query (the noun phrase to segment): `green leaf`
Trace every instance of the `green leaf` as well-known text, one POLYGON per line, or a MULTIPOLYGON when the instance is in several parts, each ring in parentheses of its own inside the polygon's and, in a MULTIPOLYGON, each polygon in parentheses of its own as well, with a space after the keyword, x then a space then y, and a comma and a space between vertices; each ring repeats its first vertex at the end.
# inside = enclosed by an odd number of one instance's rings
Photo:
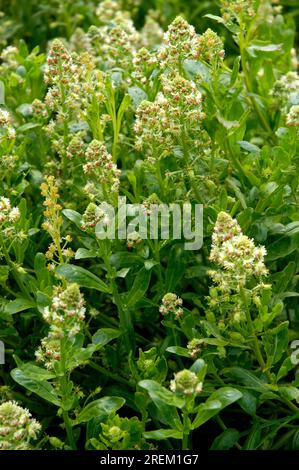
POLYGON ((242 396, 238 402, 242 409, 248 414, 254 416, 256 412, 257 404, 257 400, 255 396, 247 390, 242 390, 242 396))
POLYGON ((230 367, 232 368, 224 369, 223 373, 236 381, 236 382, 240 382, 248 388, 254 390, 258 391, 262 393, 267 393, 272 389, 270 385, 264 382, 253 373, 245 369, 238 367, 230 367))
POLYGON ((41 127, 41 124, 39 123, 29 122, 27 123, 22 125, 17 128, 17 132, 19 133, 26 132, 29 130, 39 127, 41 127))
POLYGON ((104 397, 94 401, 90 403, 85 407, 83 409, 79 414, 75 420, 73 421, 73 425, 77 425, 88 421, 93 418, 98 418, 109 414, 115 412, 123 406, 125 402, 124 398, 111 396, 109 397, 104 397))
POLYGON ((136 303, 144 297, 149 285, 150 280, 151 276, 151 271, 143 267, 137 274, 133 284, 130 291, 126 293, 126 306, 129 308, 133 307, 136 303))
POLYGON ((229 428, 225 430, 214 440, 210 450, 227 450, 232 448, 238 441, 240 437, 240 436, 239 432, 235 429, 233 428, 229 428))
POLYGON ((39 381, 46 381, 55 377, 54 373, 47 370, 32 363, 24 363, 19 360, 17 361, 18 369, 22 371, 28 378, 39 381))
POLYGON ((56 272, 60 275, 66 278, 67 281, 77 283, 79 286, 97 290, 105 293, 109 293, 110 291, 106 284, 99 278, 89 271, 81 267, 73 265, 68 264, 66 265, 61 265, 56 268, 56 272))
POLYGON ((267 355, 267 365, 269 368, 280 360, 285 351, 287 350, 289 338, 288 331, 289 322, 287 321, 282 323, 276 327, 270 330, 267 330, 262 337, 262 341, 267 355))
POLYGON ((166 349, 166 351, 180 356, 189 358, 190 360, 190 355, 188 350, 189 349, 178 346, 171 346, 166 349))
POLYGON ((69 209, 64 209, 62 212, 65 217, 71 221, 80 229, 82 229, 81 224, 82 217, 81 214, 73 210, 69 209))
POLYGON ((278 371, 277 376, 277 382, 282 378, 286 376, 296 365, 297 364, 293 363, 291 357, 287 357, 283 362, 278 371))
POLYGON ((30 300, 26 298, 18 298, 14 300, 5 305, 5 313, 13 314, 32 308, 36 307, 36 306, 35 302, 30 300))
POLYGON ((182 247, 177 247, 175 246, 171 248, 169 255, 167 267, 166 271, 165 286, 165 291, 169 292, 173 292, 179 280, 183 277, 185 268, 184 255, 184 251, 182 247))
POLYGON ((152 400, 154 401, 157 399, 170 406, 181 408, 185 405, 185 399, 178 396, 169 390, 159 384, 155 381, 151 380, 143 380, 138 383, 140 387, 146 389, 149 394, 152 400))
POLYGON ((261 441, 261 428, 259 424, 254 424, 247 438, 243 447, 243 450, 256 450, 259 445, 261 441))
POLYGON ((197 414, 192 424, 192 429, 195 429, 199 427, 221 411, 223 409, 238 400, 242 397, 242 393, 238 390, 230 387, 223 387, 210 395, 206 402, 200 405, 197 409, 197 414))
POLYGON ((237 141, 237 142, 240 146, 242 148, 248 152, 251 153, 260 153, 260 148, 257 146, 247 141, 237 141))
POLYGON ((266 257, 266 261, 272 261, 287 256, 299 248, 299 233, 296 233, 291 236, 287 235, 283 236, 269 245, 267 248, 268 253, 266 257))
POLYGON ((5 265, 6 266, 0 266, 0 285, 4 286, 8 278, 9 274, 9 267, 5 265))
POLYGON ((177 430, 169 429, 160 429, 158 430, 144 432, 143 435, 145 439, 162 440, 170 438, 178 439, 182 439, 182 432, 177 430))
POLYGON ((85 248, 80 248, 76 251, 75 258, 77 260, 81 259, 94 258, 98 256, 98 254, 96 250, 89 250, 85 248))
POLYGON ((115 329, 109 328, 101 328, 103 329, 99 329, 92 337, 92 343, 98 346, 103 346, 110 342, 112 340, 119 337, 121 333, 120 331, 115 329))
POLYGON ((128 92, 132 100, 134 107, 137 108, 142 101, 148 99, 147 95, 144 90, 143 90, 137 86, 132 86, 128 88, 128 92))
POLYGON ((279 386, 279 395, 283 398, 287 399, 287 400, 291 401, 295 400, 298 404, 299 402, 299 389, 296 387, 289 385, 282 385, 284 386, 279 386))
POLYGON ((46 381, 42 380, 37 380, 36 378, 32 378, 32 373, 28 375, 26 371, 19 368, 11 370, 11 375, 14 380, 20 385, 39 396, 45 400, 59 407, 61 406, 61 402, 55 390, 51 384, 46 381))

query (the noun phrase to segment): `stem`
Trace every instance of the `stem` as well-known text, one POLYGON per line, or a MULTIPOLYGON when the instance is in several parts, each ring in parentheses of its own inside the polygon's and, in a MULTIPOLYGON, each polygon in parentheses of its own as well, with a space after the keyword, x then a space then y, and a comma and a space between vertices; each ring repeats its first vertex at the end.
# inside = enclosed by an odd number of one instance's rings
POLYGON ((124 344, 127 352, 134 351, 135 349, 134 333, 130 314, 127 308, 123 304, 122 300, 118 291, 118 288, 115 282, 112 270, 110 264, 108 255, 103 251, 101 246, 99 246, 101 251, 105 266, 108 276, 109 285, 118 311, 121 330, 122 330, 124 339, 124 344))
POLYGON ((32 299, 30 295, 27 291, 22 280, 21 279, 17 270, 13 262, 10 257, 9 253, 6 248, 5 243, 1 234, 0 232, 0 245, 3 251, 4 257, 8 266, 10 267, 14 278, 21 291, 27 299, 33 300, 32 299))
POLYGON ((62 394, 62 402, 63 418, 67 435, 68 440, 72 450, 77 450, 76 444, 73 433, 71 422, 69 418, 68 411, 64 409, 64 403, 68 400, 69 396, 68 385, 68 374, 66 370, 65 344, 65 338, 62 338, 60 342, 61 357, 60 362, 62 376, 60 379, 60 383, 62 394))
POLYGON ((245 307, 246 318, 249 329, 252 339, 252 346, 257 360, 263 372, 265 372, 269 380, 271 381, 271 375, 269 371, 267 371, 265 362, 263 358, 258 340, 256 336, 253 323, 247 301, 246 293, 243 287, 240 290, 240 296, 245 307))
POLYGON ((77 449, 75 440, 73 434, 71 422, 69 418, 68 413, 67 411, 63 411, 63 418, 66 430, 68 440, 72 450, 76 450, 77 449))
POLYGON ((187 172, 189 182, 192 189, 197 200, 201 199, 196 183, 192 169, 189 169, 189 153, 187 148, 186 137, 186 133, 184 128, 181 135, 183 151, 185 168, 187 172))
MULTIPOLYGON (((240 36, 239 47, 240 49, 241 63, 246 87, 249 94, 249 98, 254 109, 258 116, 261 123, 266 131, 271 135, 273 134, 273 130, 272 130, 268 121, 263 114, 260 109, 253 95, 254 91, 252 85, 247 69, 246 56, 246 50, 248 39, 241 35, 240 36)), ((272 138, 273 140, 273 135, 272 138)))
POLYGON ((185 407, 183 410, 183 433, 182 446, 182 450, 188 450, 189 448, 189 437, 190 431, 188 421, 188 413, 185 407))

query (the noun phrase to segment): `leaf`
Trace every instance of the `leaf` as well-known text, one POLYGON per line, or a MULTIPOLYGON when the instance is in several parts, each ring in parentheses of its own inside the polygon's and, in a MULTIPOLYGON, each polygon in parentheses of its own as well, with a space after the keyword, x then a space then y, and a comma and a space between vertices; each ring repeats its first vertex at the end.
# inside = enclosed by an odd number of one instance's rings
POLYGON ((143 380, 138 383, 140 387, 146 389, 149 394, 152 400, 154 401, 157 399, 170 406, 181 408, 185 405, 185 399, 177 396, 169 390, 159 384, 155 381, 151 380, 143 380))
POLYGON ((248 152, 251 153, 260 153, 260 148, 257 146, 247 141, 237 141, 237 142, 240 146, 242 148, 248 152))
POLYGON ((144 90, 143 90, 137 86, 132 86, 128 88, 128 92, 132 100, 134 106, 136 109, 143 100, 147 100, 147 95, 144 90))
POLYGON ((261 428, 259 424, 254 424, 248 436, 244 445, 243 450, 256 450, 259 445, 261 441, 261 428))
POLYGON ((238 78, 239 74, 240 63, 241 59, 240 57, 236 57, 236 58, 234 61, 234 63, 230 79, 230 87, 233 87, 235 84, 238 78))
POLYGON ((119 337, 121 333, 120 331, 115 329, 109 328, 102 328, 97 331, 92 337, 92 343, 98 346, 103 346, 110 342, 112 340, 119 337))
POLYGON ((178 346, 171 346, 166 349, 166 351, 180 356, 189 358, 190 360, 190 355, 188 350, 189 349, 178 346))
POLYGON ((179 280, 183 277, 185 268, 184 255, 184 251, 182 247, 173 246, 170 251, 168 261, 166 272, 165 287, 165 292, 173 292, 179 280))
POLYGON ((238 400, 242 397, 242 393, 238 390, 234 388, 228 387, 223 387, 210 395, 206 402, 200 405, 199 405, 197 414, 192 424, 192 429, 195 429, 199 427, 221 411, 224 408, 228 406, 238 400))
POLYGON ((51 285, 50 278, 50 274, 48 269, 47 268, 47 261, 45 255, 42 253, 38 253, 35 255, 34 262, 34 268, 38 282, 39 282, 40 288, 42 290, 48 286, 51 285))
POLYGON ((38 366, 33 363, 24 363, 19 360, 17 361, 18 369, 22 371, 28 378, 39 381, 46 381, 55 377, 55 374, 43 368, 38 366))
POLYGON ((3 81, 0 81, 0 105, 5 105, 5 86, 3 81))
POLYGON ((143 267, 137 274, 134 281, 130 291, 126 293, 125 297, 126 299, 126 306, 129 308, 133 307, 137 302, 143 298, 148 288, 151 276, 151 271, 143 267))
POLYGON ((287 350, 288 346, 289 337, 288 336, 288 330, 289 322, 287 321, 282 323, 276 327, 270 330, 267 330, 262 337, 262 341, 267 355, 267 365, 269 368, 280 360, 284 352, 287 350))
POLYGON ((8 278, 9 274, 9 267, 5 265, 6 266, 0 266, 0 285, 4 286, 8 278))
POLYGON ((299 233, 293 233, 291 236, 287 235, 283 236, 269 245, 267 248, 268 253, 266 257, 266 261, 273 261, 280 258, 287 256, 299 248, 299 233))
POLYGON ((177 430, 169 429, 161 429, 152 431, 144 432, 143 434, 144 438, 149 439, 158 440, 162 440, 170 438, 178 439, 182 439, 182 432, 177 430))
POLYGON ((98 418, 109 414, 115 412, 122 407, 125 403, 125 399, 118 397, 111 396, 109 397, 104 397, 94 401, 90 403, 85 407, 83 409, 79 414, 75 420, 73 421, 73 425, 77 425, 88 421, 93 418, 98 418))
POLYGON ((64 209, 62 212, 65 217, 74 223, 80 229, 82 229, 81 224, 82 217, 81 214, 73 210, 69 209, 64 209))
POLYGON ((17 128, 17 132, 20 133, 25 132, 32 129, 39 127, 41 127, 41 124, 39 123, 29 122, 27 123, 22 125, 17 128))
POLYGON ((248 52, 251 57, 256 57, 255 51, 256 52, 264 52, 262 53, 269 52, 275 52, 281 50, 282 44, 265 44, 264 42, 260 41, 252 41, 247 49, 248 52))
POLYGON ((226 129, 229 130, 233 128, 239 128, 240 126, 240 125, 239 121, 230 121, 226 119, 218 112, 216 114, 217 119, 222 126, 226 129))
POLYGON ((240 437, 240 433, 235 429, 233 428, 229 428, 225 430, 214 440, 210 450, 227 450, 232 448, 238 441, 240 437))
POLYGON ((26 298, 18 298, 14 300, 5 305, 5 313, 13 314, 32 308, 36 307, 36 306, 35 302, 30 300, 26 298))
POLYGON ((61 406, 61 402, 55 390, 51 384, 46 381, 37 380, 27 375, 26 371, 19 368, 11 370, 11 375, 14 380, 20 385, 39 396, 45 400, 59 407, 61 406))
POLYGON ((289 372, 291 370, 297 365, 293 362, 291 357, 287 357, 283 362, 278 371, 277 376, 277 382, 282 378, 286 376, 289 372))
POLYGON ((247 390, 242 390, 242 396, 238 402, 242 409, 248 414, 254 416, 256 412, 257 404, 257 400, 255 396, 247 390))
POLYGON ((94 258, 98 256, 98 254, 96 250, 89 250, 85 248, 80 248, 76 251, 75 258, 77 260, 81 259, 94 258))
POLYGON ((66 278, 67 281, 77 283, 79 286, 97 290, 105 293, 109 293, 110 291, 106 284, 99 278, 89 271, 81 267, 69 264, 64 265, 56 267, 56 272, 60 275, 66 278))
POLYGON ((222 372, 232 378, 238 382, 240 382, 250 389, 258 391, 262 393, 266 393, 271 390, 271 386, 264 382, 251 372, 245 369, 238 367, 230 367, 222 372))

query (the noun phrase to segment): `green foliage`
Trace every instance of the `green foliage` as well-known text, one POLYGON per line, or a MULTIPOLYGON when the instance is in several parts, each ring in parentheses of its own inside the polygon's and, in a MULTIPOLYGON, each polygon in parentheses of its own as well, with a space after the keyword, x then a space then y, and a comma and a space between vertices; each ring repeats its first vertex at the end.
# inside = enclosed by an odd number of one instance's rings
MULTIPOLYGON (((33 448, 102 450, 153 449, 298 449, 299 381, 296 367, 299 314, 299 233, 298 126, 299 82, 296 43, 298 9, 293 1, 282 2, 239 0, 214 2, 142 0, 138 1, 5 1, 1 2, 0 37, 0 338, 5 346, 5 364, 0 366, 0 404, 14 400, 33 414, 43 429, 33 448), (129 205, 130 234, 118 231, 125 217, 118 203, 125 199, 128 205, 141 204, 143 217, 170 204, 192 207, 191 220, 197 225, 196 206, 203 204, 202 247, 192 250, 185 249, 191 237, 143 236, 129 205)), ((180 228, 178 222, 170 220, 170 235, 180 228)), ((8 445, 0 433, 0 449, 8 445)), ((157 229, 162 227, 163 215, 157 218, 157 229)))

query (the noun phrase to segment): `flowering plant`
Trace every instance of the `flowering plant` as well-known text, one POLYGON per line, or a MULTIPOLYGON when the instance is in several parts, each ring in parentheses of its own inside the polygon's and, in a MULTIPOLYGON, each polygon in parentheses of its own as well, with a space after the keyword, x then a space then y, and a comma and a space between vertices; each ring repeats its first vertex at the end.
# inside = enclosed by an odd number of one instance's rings
POLYGON ((4 346, 5 360, 0 362, 0 449, 126 450, 205 449, 298 449, 299 379, 295 347, 298 338, 299 202, 298 158, 299 83, 295 19, 299 16, 294 2, 265 0, 175 1, 71 0, 30 0, 20 3, 4 1, 0 19, 0 347, 4 346), (192 245, 193 235, 200 243, 192 245))

